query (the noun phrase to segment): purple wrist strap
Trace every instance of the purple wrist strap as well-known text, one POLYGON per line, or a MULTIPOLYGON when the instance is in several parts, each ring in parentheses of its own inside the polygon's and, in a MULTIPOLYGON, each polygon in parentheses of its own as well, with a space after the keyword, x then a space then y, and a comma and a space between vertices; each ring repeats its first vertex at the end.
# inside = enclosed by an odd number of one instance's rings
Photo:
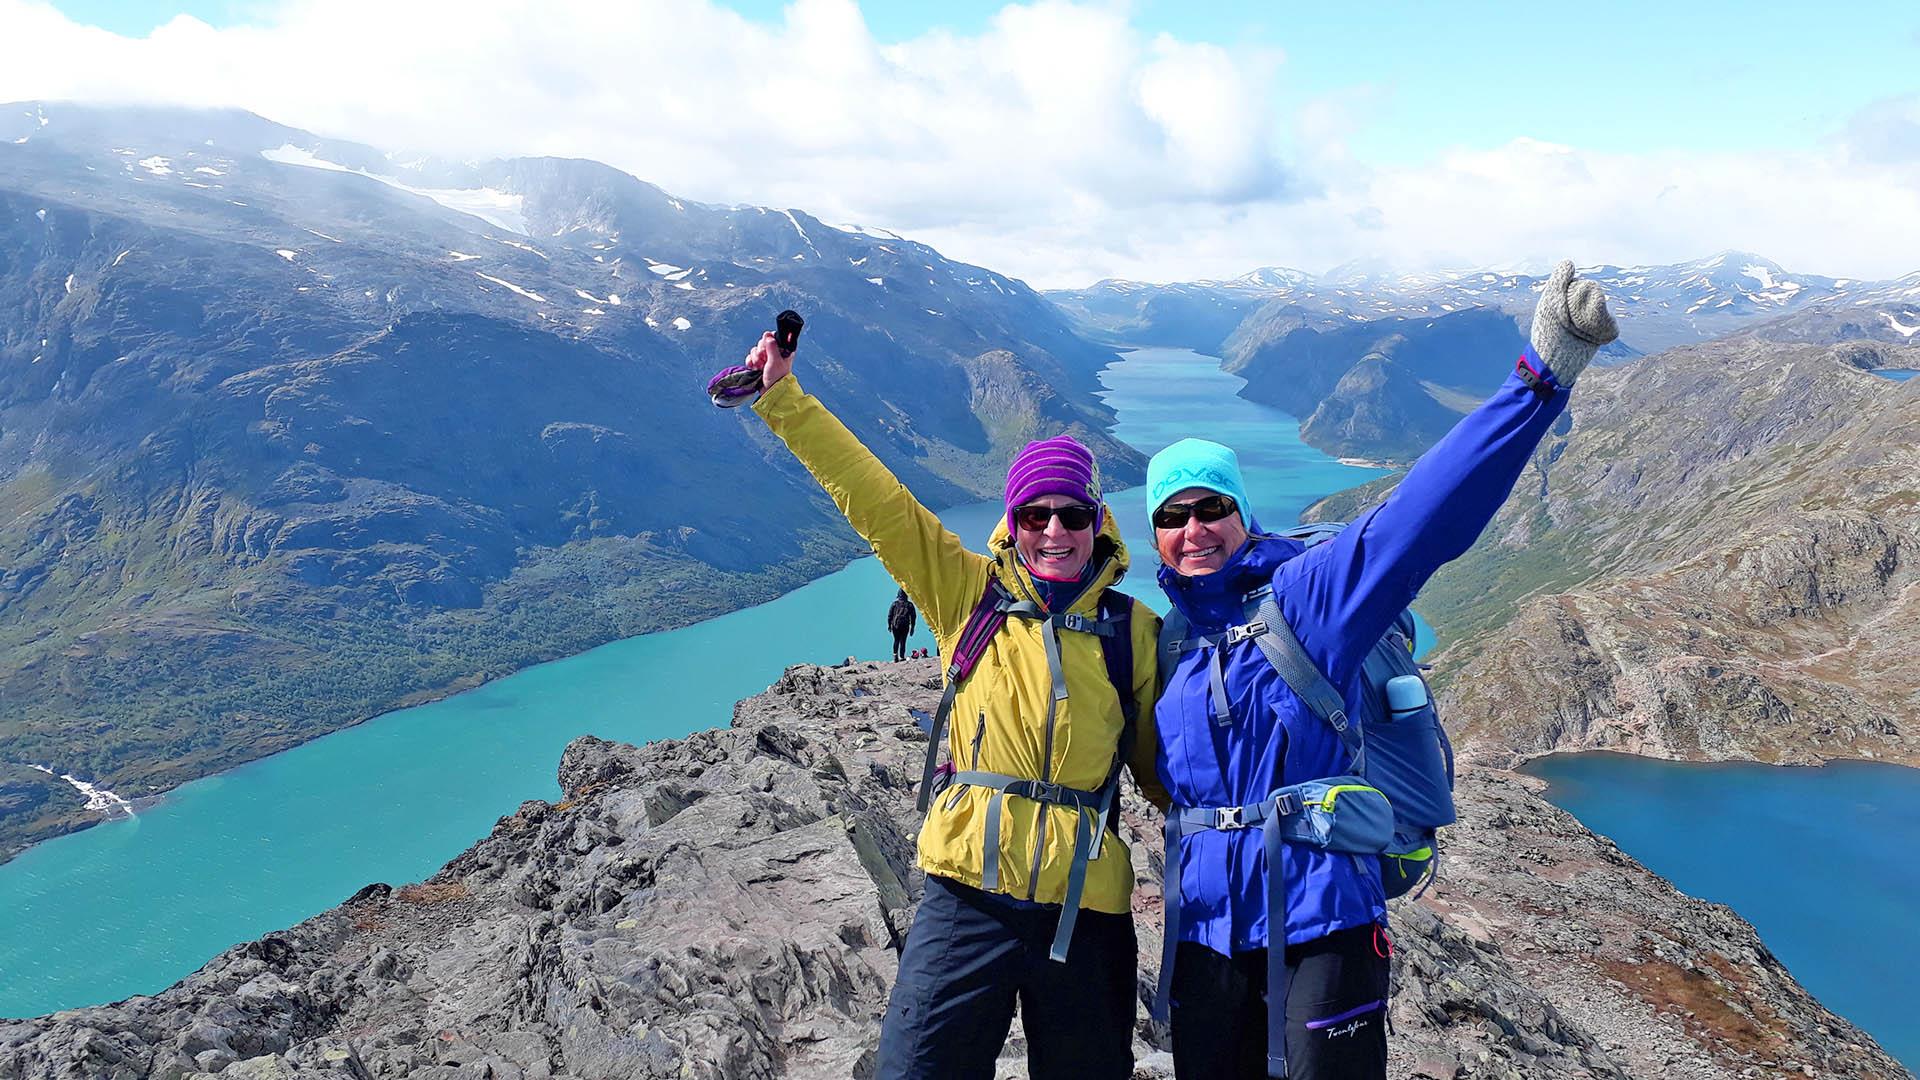
POLYGON ((759 396, 761 389, 761 371, 742 365, 735 365, 716 374, 707 384, 707 391, 712 402, 716 407, 733 408, 748 403, 759 396))

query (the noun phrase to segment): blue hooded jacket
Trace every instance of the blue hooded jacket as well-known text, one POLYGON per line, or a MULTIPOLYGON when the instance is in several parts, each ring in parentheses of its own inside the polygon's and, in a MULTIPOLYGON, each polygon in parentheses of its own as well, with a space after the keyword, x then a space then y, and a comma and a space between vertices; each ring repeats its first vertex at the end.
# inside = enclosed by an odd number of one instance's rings
MULTIPOLYGON (((1438 567, 1466 552, 1505 500, 1537 445, 1564 408, 1568 396, 1530 346, 1523 358, 1544 377, 1547 393, 1537 393, 1516 375, 1421 457, 1390 497, 1333 538, 1310 549, 1286 538, 1256 534, 1216 573, 1188 578, 1162 565, 1157 580, 1197 633, 1212 634, 1246 621, 1240 599, 1270 581, 1280 606, 1311 658, 1351 703, 1358 699, 1361 666, 1370 649, 1438 567)), ((1258 802, 1280 786, 1351 772, 1351 763, 1337 735, 1280 680, 1254 642, 1227 646, 1222 662, 1233 722, 1223 727, 1212 720, 1205 649, 1184 653, 1156 707, 1159 775, 1175 805, 1218 808, 1258 802)), ((1182 836, 1178 861, 1166 873, 1180 882, 1180 940, 1197 942, 1225 955, 1268 947, 1266 868, 1260 830, 1193 830, 1182 836)), ((1288 882, 1286 942, 1296 944, 1385 919, 1385 901, 1376 860, 1289 844, 1284 847, 1288 882)))

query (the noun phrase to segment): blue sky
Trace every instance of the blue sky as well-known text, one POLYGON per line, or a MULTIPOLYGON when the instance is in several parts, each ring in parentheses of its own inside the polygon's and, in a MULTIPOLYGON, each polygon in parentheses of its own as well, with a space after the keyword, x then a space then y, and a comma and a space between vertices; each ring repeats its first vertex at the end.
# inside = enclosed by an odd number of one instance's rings
POLYGON ((1795 272, 1890 278, 1920 265, 1920 3, 1864 0, 1826 5, 1629 0, 1604 4, 1109 0, 921 3, 836 0, 0 0, 1 101, 40 99, 242 107, 303 130, 392 150, 464 159, 539 154, 596 158, 693 200, 803 209, 825 220, 885 227, 1042 286, 1072 286, 1109 276, 1161 281, 1233 276, 1264 265, 1319 271, 1358 257, 1410 269, 1547 264, 1561 257, 1623 265, 1678 262, 1733 248, 1768 255, 1795 272))
MULTIPOLYGON (((1138 29, 1239 49, 1278 49, 1285 55, 1271 93, 1280 114, 1331 95, 1343 101, 1357 124, 1349 145, 1359 157, 1381 164, 1416 163, 1452 146, 1491 147, 1518 135, 1600 151, 1787 149, 1815 146, 1873 101, 1920 93, 1920 2, 1869 0, 1823 5, 1634 0, 1600 5, 1474 2, 1445 3, 1140 0, 1124 6, 1138 29)), ((52 5, 75 20, 138 37, 183 12, 217 27, 242 24, 277 6, 260 0, 58 0, 52 5)), ((901 42, 938 29, 970 36, 988 27, 1005 2, 946 0, 940 3, 861 3, 869 29, 880 42, 901 42)), ((721 5, 776 27, 787 4, 781 0, 724 0, 721 5)))

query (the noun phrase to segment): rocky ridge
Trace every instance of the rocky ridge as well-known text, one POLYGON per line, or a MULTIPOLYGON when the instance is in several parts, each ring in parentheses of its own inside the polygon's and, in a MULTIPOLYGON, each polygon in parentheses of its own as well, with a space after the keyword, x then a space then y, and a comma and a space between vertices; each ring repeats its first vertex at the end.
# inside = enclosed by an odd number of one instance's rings
MULTIPOLYGON (((568 747, 560 767, 563 802, 528 802, 428 881, 399 888, 377 883, 303 924, 230 950, 159 995, 0 1024, 0 1079, 175 1080, 326 1077, 524 1080, 601 1077, 869 1077, 880 1018, 921 879, 912 866, 912 789, 925 739, 918 725, 938 697, 935 663, 852 664, 793 667, 766 693, 738 705, 732 727, 636 748, 585 738, 568 747)), ((1684 896, 1538 796, 1536 780, 1473 768, 1461 776, 1462 822, 1450 831, 1443 880, 1420 901, 1395 903, 1394 1075, 1440 1080, 1545 1078, 1908 1077, 1868 1036, 1817 1005, 1731 910, 1684 896)), ((1140 994, 1149 994, 1158 952, 1160 858, 1153 810, 1130 794, 1123 821, 1139 874, 1140 994)), ((1141 1014, 1137 1077, 1170 1076, 1164 1033, 1141 1014)), ((1017 1024, 1000 1075, 1025 1073, 1017 1024)))
POLYGON ((1465 754, 1503 768, 1544 753, 1604 749, 1666 758, 1808 763, 1847 757, 1920 763, 1920 558, 1920 390, 1858 369, 1913 366, 1920 350, 1879 344, 1782 345, 1744 337, 1675 351, 1585 378, 1565 426, 1551 437, 1475 549, 1437 575, 1422 598, 1428 616, 1458 636, 1438 657, 1450 716, 1466 718, 1465 754), (1510 717, 1497 707, 1517 695, 1541 706, 1510 717))

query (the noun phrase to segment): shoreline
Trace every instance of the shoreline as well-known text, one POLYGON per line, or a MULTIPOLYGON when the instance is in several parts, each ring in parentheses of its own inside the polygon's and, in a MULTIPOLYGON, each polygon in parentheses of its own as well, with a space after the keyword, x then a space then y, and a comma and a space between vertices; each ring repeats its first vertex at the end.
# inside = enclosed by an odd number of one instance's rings
POLYGON ((1599 754, 1695 766, 1730 765, 1757 765, 1790 769, 1798 768, 1813 769, 1836 764, 1853 763, 1888 765, 1920 771, 1920 753, 1907 757, 1901 757, 1809 754, 1806 758, 1793 760, 1768 760, 1747 756, 1707 758, 1594 746, 1596 747, 1562 748, 1522 753, 1516 751, 1505 762, 1479 758, 1467 753, 1460 753, 1461 763, 1509 771, 1530 776, 1528 766, 1552 757, 1599 754))
MULTIPOLYGON (((307 745, 326 736, 345 731, 404 710, 433 704, 549 663, 574 658, 621 641, 676 631, 770 602, 841 571, 861 559, 872 556, 872 551, 856 541, 845 560, 823 564, 806 578, 774 593, 748 596, 743 603, 683 621, 670 621, 645 632, 597 641, 570 652, 500 672, 477 671, 436 686, 416 688, 378 706, 376 710, 263 753, 227 763, 217 769, 178 780, 124 801, 130 807, 126 816, 162 803, 169 794, 188 784, 223 775, 307 745)), ((13 849, 0 844, 0 868, 30 849, 122 819, 101 814, 13 849)), ((1091 400, 1110 417, 1103 432, 1114 439, 1118 421, 1098 391, 1091 400)), ((989 494, 980 498, 928 507, 938 514, 993 497, 989 494)), ((1114 349, 1115 359, 1101 366, 1093 376, 1122 360, 1139 346, 1114 349)), ((51 769, 29 766, 51 775, 51 769)), ((95 810, 91 803, 84 810, 95 810)))
MULTIPOLYGON (((845 569, 862 559, 872 557, 872 551, 856 543, 844 560, 824 562, 814 573, 789 587, 764 594, 745 594, 743 603, 689 619, 672 621, 641 633, 605 639, 576 650, 505 671, 471 673, 440 685, 413 689, 363 715, 263 753, 228 763, 217 769, 191 776, 124 800, 132 809, 125 814, 108 815, 89 806, 75 812, 91 811, 93 815, 76 824, 16 848, 0 847, 0 868, 31 849, 131 817, 165 802, 170 794, 189 784, 223 775, 301 748, 331 735, 347 731, 400 712, 440 702, 548 664, 572 659, 620 642, 680 630, 777 600, 845 569)), ((61 778, 48 767, 23 763, 23 767, 61 778)), ((931 508, 940 513, 972 503, 965 501, 931 508)), ((674 737, 685 737, 695 732, 689 731, 674 737)))

